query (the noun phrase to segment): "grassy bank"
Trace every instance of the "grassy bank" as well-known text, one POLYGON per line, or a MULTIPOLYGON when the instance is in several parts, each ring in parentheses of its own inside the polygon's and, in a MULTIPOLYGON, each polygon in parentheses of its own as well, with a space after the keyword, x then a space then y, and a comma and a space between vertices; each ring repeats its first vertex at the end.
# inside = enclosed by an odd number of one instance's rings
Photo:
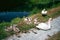
POLYGON ((57 11, 55 11, 56 9, 55 8, 53 8, 54 10, 51 9, 50 10, 48 10, 48 13, 47 16, 44 17, 44 16, 42 16, 41 12, 38 10, 36 8, 33 10, 32 14, 27 17, 31 17, 33 19, 31 24, 26 24, 23 20, 24 20, 25 17, 21 18, 18 17, 13 19, 13 20, 11 20, 11 22, 2 22, 2 23, 0 23, 0 40, 4 39, 5 38, 16 33, 14 31, 10 31, 8 32, 4 30, 6 27, 9 27, 11 24, 17 24, 17 28, 19 28, 20 32, 27 32, 28 30, 32 28, 35 28, 36 25, 35 24, 33 24, 33 21, 35 18, 37 18, 38 22, 46 22, 49 19, 49 17, 55 18, 57 17, 60 16, 60 9, 59 9, 60 7, 57 9, 57 11), (35 12, 35 11, 37 11, 35 12), (35 14, 35 13, 37 13, 35 14), (52 11, 51 10, 52 10, 52 11))

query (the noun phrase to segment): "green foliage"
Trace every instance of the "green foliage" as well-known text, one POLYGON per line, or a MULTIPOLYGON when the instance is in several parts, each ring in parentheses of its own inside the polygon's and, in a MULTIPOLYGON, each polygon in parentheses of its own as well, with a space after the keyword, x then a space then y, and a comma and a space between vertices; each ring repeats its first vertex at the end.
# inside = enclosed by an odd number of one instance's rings
POLYGON ((7 37, 8 35, 9 37, 9 33, 5 31, 5 26, 9 26, 11 24, 8 22, 4 22, 0 24, 0 40, 1 40, 7 37))
POLYGON ((27 25, 29 24, 26 24, 22 25, 20 28, 19 26, 20 31, 26 31, 30 29, 36 27, 34 26, 36 25, 32 24, 27 25))
POLYGON ((32 3, 39 4, 46 4, 51 2, 51 0, 31 0, 32 3))
POLYGON ((40 11, 38 8, 34 8, 30 13, 30 15, 36 14, 36 13, 40 11))
POLYGON ((0 40, 1 40, 7 37, 8 36, 10 35, 4 30, 2 28, 0 31, 0 40))
POLYGON ((54 4, 56 3, 53 3, 52 8, 59 6, 60 6, 60 3, 54 4))
POLYGON ((10 26, 12 24, 9 22, 2 22, 1 24, 0 22, 0 26, 10 26))
POLYGON ((20 22, 22 20, 18 17, 13 19, 12 19, 11 23, 14 24, 16 24, 20 22))
MULTIPOLYGON (((56 3, 60 3, 59 1, 53 0, 3 0, 3 1, 1 0, 0 2, 1 6, 0 4, 1 9, 0 10, 3 11, 30 11, 35 7, 37 7, 39 10, 38 5, 40 8, 44 7, 47 3, 48 9, 50 5, 51 6, 52 6, 54 2, 54 6, 56 3), (2 2, 4 1, 4 3, 2 2), (42 6, 43 4, 44 6, 42 6), (41 5, 42 7, 40 7, 41 5), (21 4, 22 4, 22 5, 21 6, 21 4)), ((46 8, 47 8, 47 7, 46 6, 46 8)))

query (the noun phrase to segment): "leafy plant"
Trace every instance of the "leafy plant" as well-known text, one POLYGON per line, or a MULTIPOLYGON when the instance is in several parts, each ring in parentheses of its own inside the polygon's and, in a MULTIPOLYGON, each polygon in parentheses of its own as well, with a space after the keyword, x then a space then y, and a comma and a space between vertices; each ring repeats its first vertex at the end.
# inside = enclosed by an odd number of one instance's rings
POLYGON ((12 19, 11 23, 14 24, 16 24, 20 22, 22 20, 18 17, 13 19, 12 19))
POLYGON ((9 33, 4 30, 6 25, 7 27, 8 25, 8 23, 4 22, 5 23, 1 23, 0 26, 0 40, 1 40, 5 38, 11 34, 9 33))
POLYGON ((31 0, 32 3, 39 4, 46 4, 52 1, 53 0, 31 0))
POLYGON ((26 24, 21 25, 23 26, 18 26, 21 32, 24 31, 26 31, 30 29, 35 27, 35 25, 33 24, 28 24, 30 25, 26 24))

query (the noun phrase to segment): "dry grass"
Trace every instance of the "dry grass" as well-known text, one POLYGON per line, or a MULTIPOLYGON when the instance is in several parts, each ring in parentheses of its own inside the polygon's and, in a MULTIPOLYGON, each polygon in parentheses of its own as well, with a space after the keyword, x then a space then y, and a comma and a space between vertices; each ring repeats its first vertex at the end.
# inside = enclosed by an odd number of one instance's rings
POLYGON ((49 10, 48 9, 48 14, 47 15, 53 18, 55 18, 59 16, 60 16, 60 5, 59 7, 53 8, 49 10))

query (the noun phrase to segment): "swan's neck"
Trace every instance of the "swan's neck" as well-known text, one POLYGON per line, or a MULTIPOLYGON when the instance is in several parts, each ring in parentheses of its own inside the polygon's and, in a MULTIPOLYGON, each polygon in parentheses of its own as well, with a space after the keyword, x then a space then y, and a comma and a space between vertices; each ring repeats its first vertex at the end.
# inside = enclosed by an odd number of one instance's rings
POLYGON ((50 28, 51 24, 51 19, 49 19, 48 21, 48 25, 50 28))

